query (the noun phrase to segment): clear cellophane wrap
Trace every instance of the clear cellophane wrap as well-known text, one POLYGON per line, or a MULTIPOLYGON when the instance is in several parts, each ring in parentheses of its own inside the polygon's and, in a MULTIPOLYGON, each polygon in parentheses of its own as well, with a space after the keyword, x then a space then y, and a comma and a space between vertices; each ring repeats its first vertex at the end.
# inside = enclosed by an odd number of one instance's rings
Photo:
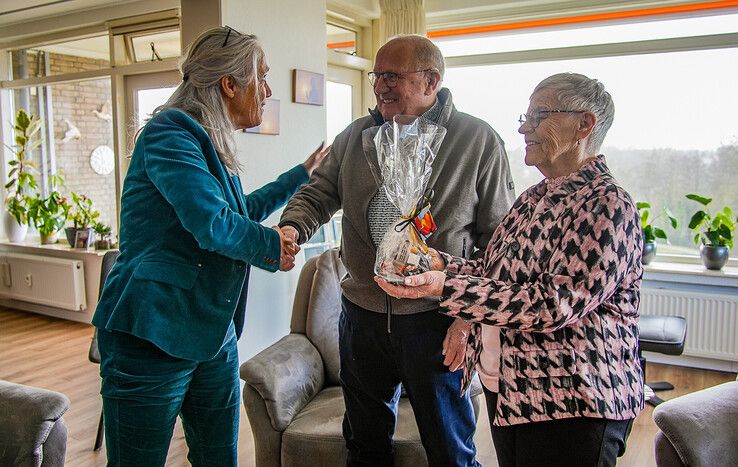
POLYGON ((432 164, 446 132, 444 128, 420 117, 400 115, 382 125, 374 139, 382 182, 382 187, 391 203, 399 209, 402 217, 388 228, 378 249, 374 270, 376 274, 391 282, 401 282, 404 277, 421 273, 430 270, 431 259, 424 239, 415 226, 414 219, 427 204, 424 194, 432 171, 432 164))

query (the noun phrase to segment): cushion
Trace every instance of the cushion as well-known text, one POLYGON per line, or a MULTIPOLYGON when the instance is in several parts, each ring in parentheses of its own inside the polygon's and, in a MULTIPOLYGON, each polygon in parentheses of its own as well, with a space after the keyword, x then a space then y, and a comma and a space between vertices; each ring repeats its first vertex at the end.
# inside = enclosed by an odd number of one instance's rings
MULTIPOLYGON (((344 407, 342 392, 339 387, 328 387, 319 393, 295 418, 292 423, 283 433, 281 460, 281 465, 309 465, 313 467, 344 465, 347 453, 342 433, 342 426, 344 407)), ((413 411, 407 398, 399 401, 397 430, 394 436, 396 466, 416 467, 427 464, 427 459, 421 443, 413 411)))
POLYGON ((734 448, 738 443, 738 382, 729 382, 679 397, 660 404, 654 411, 653 418, 682 460, 684 464, 693 467, 723 465, 738 465, 738 450, 734 448))
POLYGON ((316 265, 316 270, 311 291, 306 323, 306 335, 317 349, 321 356, 325 367, 327 385, 340 385, 338 374, 340 365, 338 342, 338 324, 341 311, 341 294, 340 281, 346 271, 339 258, 337 248, 327 251, 319 256, 316 265))
POLYGON ((669 316, 641 315, 639 321, 639 338, 641 350, 655 352, 672 355, 681 355, 684 347, 686 332, 686 321, 683 317, 669 316))

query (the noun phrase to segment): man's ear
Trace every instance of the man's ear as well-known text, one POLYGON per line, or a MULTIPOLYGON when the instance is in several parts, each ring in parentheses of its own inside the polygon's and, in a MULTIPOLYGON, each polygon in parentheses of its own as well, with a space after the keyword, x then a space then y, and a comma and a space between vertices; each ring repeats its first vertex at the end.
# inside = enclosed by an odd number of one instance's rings
POLYGON ((425 95, 431 95, 435 93, 438 89, 441 83, 441 77, 439 72, 434 70, 426 72, 425 78, 427 83, 426 86, 425 95))
POLYGON ((235 94, 236 90, 236 84, 233 78, 229 75, 226 75, 220 78, 220 87, 222 92, 225 97, 229 98, 233 98, 235 94))

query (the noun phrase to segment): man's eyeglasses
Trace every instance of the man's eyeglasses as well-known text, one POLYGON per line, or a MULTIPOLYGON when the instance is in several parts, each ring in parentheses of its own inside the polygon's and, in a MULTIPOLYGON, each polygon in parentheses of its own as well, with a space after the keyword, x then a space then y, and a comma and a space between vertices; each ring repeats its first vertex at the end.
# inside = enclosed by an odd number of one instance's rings
POLYGON ((587 111, 583 110, 560 110, 557 109, 553 110, 541 110, 537 111, 532 114, 521 114, 518 120, 521 126, 526 123, 533 129, 537 128, 542 121, 550 116, 550 114, 557 113, 583 113, 587 111))
POLYGON ((428 69, 418 70, 414 71, 400 72, 368 72, 368 78, 371 85, 374 87, 381 77, 385 81, 386 86, 390 87, 394 87, 398 85, 398 80, 405 79, 405 75, 409 74, 425 72, 434 71, 434 69, 430 68, 428 69))

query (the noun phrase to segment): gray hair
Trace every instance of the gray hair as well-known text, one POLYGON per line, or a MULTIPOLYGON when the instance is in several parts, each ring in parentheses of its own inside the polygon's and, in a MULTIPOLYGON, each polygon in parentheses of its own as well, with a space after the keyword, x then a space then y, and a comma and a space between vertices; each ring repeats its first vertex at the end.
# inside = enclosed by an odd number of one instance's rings
POLYGON ((413 45, 415 50, 415 68, 419 70, 426 69, 433 69, 439 72, 442 82, 445 72, 445 60, 442 53, 435 43, 426 37, 415 34, 400 34, 391 37, 385 45, 391 42, 398 42, 409 43, 413 45))
POLYGON ((605 89, 603 84, 597 80, 577 73, 559 73, 546 78, 537 85, 533 93, 546 89, 552 89, 557 95, 562 108, 572 110, 585 110, 594 113, 596 117, 596 124, 587 141, 585 149, 588 154, 598 154, 606 135, 613 122, 615 109, 611 96, 605 89))
POLYGON ((235 128, 230 118, 220 87, 220 79, 225 76, 231 76, 238 87, 246 87, 250 82, 258 89, 258 64, 264 60, 264 53, 255 35, 242 34, 225 26, 210 29, 201 34, 190 47, 180 65, 183 81, 165 103, 154 110, 153 115, 169 108, 176 108, 189 114, 201 125, 209 136, 222 162, 231 173, 237 173, 240 167, 236 155, 233 133, 235 128))

